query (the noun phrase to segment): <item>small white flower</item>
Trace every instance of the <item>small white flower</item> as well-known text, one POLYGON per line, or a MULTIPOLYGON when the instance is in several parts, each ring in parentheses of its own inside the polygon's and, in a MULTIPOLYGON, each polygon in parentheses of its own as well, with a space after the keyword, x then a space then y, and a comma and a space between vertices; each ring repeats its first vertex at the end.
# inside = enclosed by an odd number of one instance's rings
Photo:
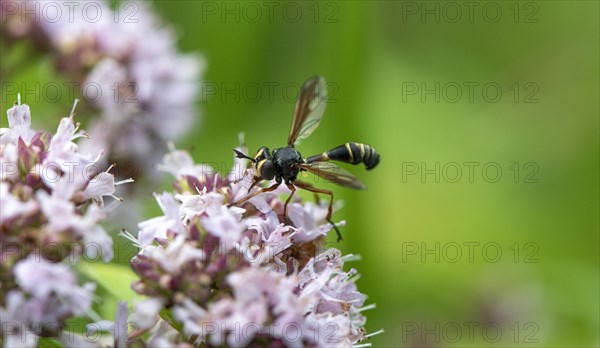
POLYGON ((209 165, 196 165, 188 152, 180 150, 173 150, 163 156, 162 162, 157 165, 158 170, 169 173, 176 178, 182 178, 187 175, 195 177, 202 181, 205 179, 206 175, 215 173, 215 170, 209 165))
POLYGON ((229 208, 225 206, 220 206, 219 208, 209 212, 209 215, 201 218, 201 222, 204 228, 210 233, 219 238, 224 245, 227 251, 234 247, 235 243, 239 241, 242 233, 245 229, 244 223, 240 221, 240 208, 235 207, 229 208))
POLYGON ((162 269, 171 274, 179 274, 183 265, 192 260, 200 260, 204 259, 205 255, 203 251, 195 248, 185 243, 186 239, 184 235, 178 235, 167 247, 166 249, 161 247, 149 246, 142 250, 143 254, 156 261, 162 268, 162 269))
POLYGON ((190 221, 194 216, 198 216, 205 212, 213 213, 218 211, 222 205, 224 199, 223 195, 217 193, 204 191, 199 194, 195 195, 186 194, 184 195, 179 194, 175 196, 176 199, 182 202, 182 204, 179 209, 180 215, 183 219, 183 221, 190 221))
MULTIPOLYGON (((288 209, 288 215, 290 219, 297 228, 297 232, 294 237, 295 241, 300 242, 305 242, 313 240, 316 238, 327 235, 328 232, 333 229, 333 226, 329 223, 325 221, 328 212, 326 207, 322 207, 309 202, 304 204, 294 203, 289 204, 288 209)), ((345 221, 336 222, 336 226, 340 227, 345 225, 345 221)))
POLYGON ((59 319, 62 315, 69 314, 78 316, 87 312, 90 308, 92 296, 95 287, 94 283, 87 283, 82 287, 78 287, 75 274, 68 265, 48 262, 42 257, 33 255, 18 263, 14 270, 16 280, 20 287, 32 297, 27 301, 33 301, 36 305, 37 310, 30 313, 30 320, 51 322, 59 319))
POLYGON ((123 180, 116 182, 113 175, 108 172, 114 167, 110 166, 106 171, 102 172, 97 175, 89 182, 84 191, 85 199, 93 199, 97 201, 103 206, 103 201, 102 197, 107 196, 114 198, 115 200, 122 201, 123 199, 114 195, 116 187, 117 186, 127 183, 132 183, 133 179, 129 179, 123 180))
POLYGON ((117 309, 115 315, 115 321, 103 320, 86 325, 86 337, 93 337, 99 332, 111 332, 114 339, 114 348, 127 348, 128 328, 128 324, 127 320, 128 314, 127 302, 121 301, 117 303, 117 309))
MULTIPOLYGON (((151 163, 162 150, 162 143, 186 134, 198 116, 195 105, 200 87, 200 77, 205 69, 205 63, 202 57, 194 54, 182 54, 177 50, 175 31, 163 25, 147 3, 139 1, 127 5, 127 10, 133 10, 130 20, 114 20, 119 14, 111 9, 110 2, 105 0, 88 0, 99 15, 92 21, 81 13, 52 17, 54 12, 48 11, 45 2, 30 0, 15 13, 8 14, 8 20, 18 21, 25 30, 8 28, 9 33, 22 37, 29 34, 35 45, 37 36, 43 35, 45 44, 38 47, 53 53, 54 65, 68 68, 60 70, 74 81, 85 81, 80 85, 96 87, 88 99, 100 109, 100 117, 91 123, 90 131, 95 143, 82 144, 84 149, 105 149, 110 160, 137 158, 145 165, 151 163)), ((29 141, 28 136, 23 135, 24 140, 29 141)), ((91 92, 84 89, 84 94, 91 92)))
POLYGON ((135 304, 134 309, 131 316, 131 322, 135 324, 138 330, 143 330, 151 328, 158 320, 158 315, 164 304, 160 299, 150 298, 143 301, 141 301, 135 304))
MULTIPOLYGON (((159 231, 163 237, 159 243, 146 246, 132 262, 133 270, 141 277, 133 286, 136 291, 164 303, 173 303, 172 309, 166 308, 182 326, 183 339, 196 345, 242 347, 252 345, 350 347, 367 337, 363 328, 365 321, 362 313, 365 296, 356 290, 356 271, 343 272, 344 260, 338 249, 321 250, 324 244, 323 238, 332 227, 325 220, 327 209, 310 203, 290 205, 289 216, 294 225, 281 218, 282 203, 277 196, 285 190, 256 196, 262 201, 247 210, 230 205, 242 185, 230 175, 225 179, 216 174, 201 178, 192 174, 198 168, 186 154, 178 153, 172 168, 162 168, 177 176, 174 187, 177 191, 175 198, 168 196, 169 208, 159 199, 164 215, 147 221, 141 227, 152 235, 159 231), (172 233, 174 223, 182 223, 183 232, 172 233), (286 328, 295 327, 299 334, 292 338, 286 328)), ((259 188, 245 189, 243 194, 253 194, 259 188)), ((140 242, 146 239, 140 232, 140 242)))
MULTIPOLYGON (((21 344, 28 346, 37 344, 37 335, 59 334, 51 331, 64 325, 66 320, 88 313, 95 288, 93 282, 79 286, 72 265, 66 263, 64 259, 75 260, 84 252, 91 258, 100 257, 106 262, 113 258, 112 240, 99 223, 105 216, 104 210, 87 197, 84 189, 92 176, 98 173, 93 167, 99 159, 80 151, 74 141, 84 135, 73 122, 73 110, 70 116, 62 119, 55 135, 51 138, 49 133, 32 131, 29 106, 21 104, 8 111, 10 130, 3 130, 0 145, 1 178, 0 187, 0 225, 9 232, 6 236, 9 243, 27 245, 18 255, 3 260, 3 265, 10 271, 3 275, 3 291, 8 294, 1 316, 19 320, 20 327, 17 331, 22 335, 31 335, 21 344), (12 313, 17 306, 21 313, 12 313), (35 254, 33 250, 41 250, 42 254, 35 254)), ((112 193, 105 185, 109 182, 114 190, 114 178, 105 172, 100 179, 102 184, 92 184, 88 191, 97 194, 112 193)), ((3 331, 5 344, 16 345, 15 336, 3 331)))
POLYGON ((76 213, 74 204, 69 200, 61 197, 54 191, 51 195, 44 191, 37 191, 36 198, 40 203, 42 211, 48 222, 47 227, 48 232, 53 233, 57 233, 65 231, 80 224, 80 218, 76 213))
POLYGON ((31 128, 31 117, 29 105, 24 104, 20 105, 15 105, 7 111, 9 129, 2 129, 2 134, 0 138, 0 144, 5 145, 9 143, 16 144, 20 137, 26 144, 30 143, 35 133, 31 128))
POLYGON ((165 216, 156 217, 139 223, 138 226, 140 229, 138 237, 141 246, 145 246, 150 245, 157 238, 165 239, 167 235, 167 231, 170 230, 176 233, 185 234, 185 229, 179 217, 179 205, 171 194, 165 192, 161 194, 154 194, 155 197, 165 216))
POLYGON ((0 225, 7 223, 12 219, 19 217, 23 217, 30 216, 39 210, 39 204, 33 200, 22 201, 9 192, 9 185, 4 182, 0 182, 0 225))
POLYGON ((6 297, 6 308, 0 307, 0 325, 2 325, 4 337, 4 347, 34 348, 38 346, 38 334, 28 327, 28 315, 31 313, 27 310, 28 304, 25 295, 19 291, 10 291, 6 297))

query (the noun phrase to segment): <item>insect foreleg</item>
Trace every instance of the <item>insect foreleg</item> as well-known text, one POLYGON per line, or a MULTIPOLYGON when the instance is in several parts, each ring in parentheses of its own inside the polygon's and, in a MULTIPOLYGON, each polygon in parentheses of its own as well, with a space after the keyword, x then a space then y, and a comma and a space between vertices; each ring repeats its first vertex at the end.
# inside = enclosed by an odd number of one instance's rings
POLYGON ((282 182, 276 182, 276 183, 270 186, 271 187, 264 188, 248 196, 247 196, 240 200, 234 203, 229 204, 229 206, 235 205, 239 205, 251 199, 261 193, 274 191, 281 183, 282 182))

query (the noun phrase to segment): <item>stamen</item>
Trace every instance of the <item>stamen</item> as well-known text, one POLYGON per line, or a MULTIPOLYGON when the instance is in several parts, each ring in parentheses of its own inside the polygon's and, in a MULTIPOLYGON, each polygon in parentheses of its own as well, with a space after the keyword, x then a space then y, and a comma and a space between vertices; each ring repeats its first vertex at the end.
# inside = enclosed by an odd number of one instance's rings
POLYGON ((72 121, 75 115, 75 109, 79 101, 80 100, 76 98, 74 101, 73 106, 70 113, 70 118, 72 121))
POLYGON ((91 319, 94 322, 99 322, 103 320, 102 318, 97 312, 90 308, 87 314, 91 319))
POLYGON ((370 343, 363 343, 365 344, 354 345, 351 347, 356 348, 370 347, 373 345, 370 343))
POLYGON ((384 332, 384 329, 381 329, 377 331, 366 335, 365 334, 364 338, 369 338, 376 335, 380 334, 384 332))
POLYGON ((128 183, 130 183, 134 182, 134 179, 130 178, 122 180, 115 182, 114 186, 115 185, 116 186, 128 183))
POLYGON ((142 248, 137 239, 131 233, 124 229, 122 229, 118 235, 123 237, 128 240, 132 242, 133 245, 141 249, 142 248))
POLYGON ((341 260, 344 262, 349 262, 358 261, 362 260, 362 256, 360 255, 348 254, 343 256, 342 255, 341 260))
POLYGON ((366 306, 361 307, 356 311, 361 312, 369 310, 376 308, 376 304, 374 303, 366 306))
POLYGON ((90 137, 88 133, 82 131, 82 132, 77 133, 72 136, 71 141, 73 141, 79 138, 83 138, 90 139, 90 137))
POLYGON ((112 195, 107 195, 115 199, 116 200, 121 201, 119 202, 123 202, 125 200, 121 197, 120 197, 110 194, 112 195))
POLYGON ((206 187, 202 187, 204 188, 201 190, 200 189, 195 183, 194 186, 194 187, 197 193, 200 195, 206 194, 206 187))
POLYGON ((355 274, 355 275, 349 278, 348 277, 348 282, 350 282, 354 283, 360 279, 361 277, 361 275, 359 274, 355 274))

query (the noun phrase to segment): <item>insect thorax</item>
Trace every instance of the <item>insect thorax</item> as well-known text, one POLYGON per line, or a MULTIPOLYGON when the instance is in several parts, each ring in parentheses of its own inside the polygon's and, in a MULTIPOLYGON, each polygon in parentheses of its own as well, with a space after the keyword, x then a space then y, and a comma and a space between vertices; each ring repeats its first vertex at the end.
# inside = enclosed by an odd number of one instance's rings
POLYGON ((305 163, 300 153, 295 149, 291 147, 282 147, 284 148, 275 149, 272 156, 275 168, 275 175, 282 178, 288 182, 295 180, 299 170, 297 164, 305 163))

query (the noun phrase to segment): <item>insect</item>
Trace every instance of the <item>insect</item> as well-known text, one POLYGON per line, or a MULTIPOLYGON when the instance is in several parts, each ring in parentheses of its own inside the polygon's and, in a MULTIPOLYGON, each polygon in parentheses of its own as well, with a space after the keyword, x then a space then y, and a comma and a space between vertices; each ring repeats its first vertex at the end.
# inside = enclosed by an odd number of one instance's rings
POLYGON ((329 161, 338 161, 353 164, 363 163, 369 171, 379 163, 380 157, 376 150, 371 146, 363 143, 348 142, 323 153, 305 158, 294 148, 312 134, 319 125, 324 112, 326 99, 326 83, 324 78, 320 76, 314 76, 306 81, 302 86, 295 106, 291 128, 288 137, 287 146, 275 149, 271 152, 267 146, 261 146, 253 158, 235 149, 236 157, 249 159, 254 169, 254 178, 249 190, 264 180, 271 180, 275 179, 275 183, 252 194, 238 201, 234 205, 242 204, 260 193, 273 191, 283 183, 292 191, 285 202, 283 216, 287 219, 287 207, 296 190, 296 187, 318 194, 326 194, 330 196, 330 200, 326 220, 335 228, 339 242, 342 238, 341 234, 337 227, 331 220, 333 201, 333 191, 317 188, 308 183, 298 180, 298 174, 306 171, 332 182, 345 187, 356 189, 363 189, 367 188, 354 175, 329 161))

